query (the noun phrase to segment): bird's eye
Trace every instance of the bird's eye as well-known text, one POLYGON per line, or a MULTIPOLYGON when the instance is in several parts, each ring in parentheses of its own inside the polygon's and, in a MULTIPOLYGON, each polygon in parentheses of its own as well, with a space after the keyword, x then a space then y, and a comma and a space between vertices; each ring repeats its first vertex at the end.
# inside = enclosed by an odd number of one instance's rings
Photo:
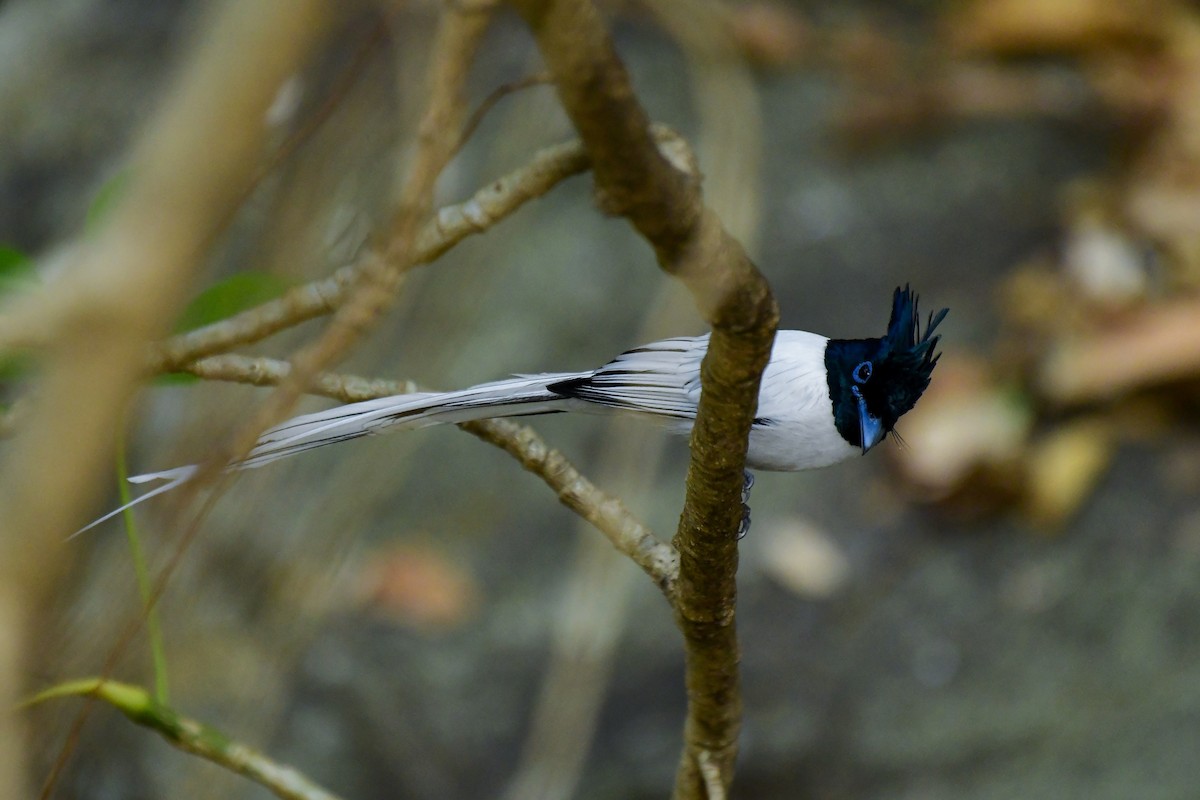
POLYGON ((863 361, 852 371, 852 378, 856 384, 863 384, 867 382, 871 376, 872 372, 872 365, 870 361, 863 361))

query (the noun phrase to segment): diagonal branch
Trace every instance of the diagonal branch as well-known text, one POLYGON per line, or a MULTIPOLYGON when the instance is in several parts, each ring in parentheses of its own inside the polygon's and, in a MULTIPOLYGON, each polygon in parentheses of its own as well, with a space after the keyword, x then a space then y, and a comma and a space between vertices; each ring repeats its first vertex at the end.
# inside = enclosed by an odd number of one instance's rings
POLYGON ((178 749, 196 755, 260 784, 282 800, 340 800, 335 796, 316 784, 296 769, 280 763, 200 722, 182 715, 156 700, 144 689, 138 686, 103 679, 89 678, 57 685, 38 694, 31 702, 36 703, 58 698, 73 696, 95 698, 108 703, 135 723, 156 731, 178 749))
POLYGON ((266 400, 235 438, 225 459, 202 467, 197 480, 202 481, 220 469, 221 462, 236 460, 249 450, 261 431, 282 419, 315 375, 344 356, 358 340, 390 306, 408 271, 416 265, 414 239, 432 210, 435 181, 454 154, 458 138, 443 135, 445 130, 458 131, 464 114, 464 91, 466 78, 491 19, 490 8, 473 11, 448 7, 441 16, 428 77, 428 99, 419 127, 415 151, 388 229, 365 259, 345 299, 322 334, 293 355, 293 370, 266 400))
POLYGON ((734 621, 737 555, 736 530, 741 517, 740 490, 748 436, 755 409, 761 373, 768 360, 779 313, 767 284, 745 253, 704 204, 696 181, 675 168, 660 152, 650 135, 649 123, 596 9, 586 0, 512 0, 534 34, 564 106, 591 156, 598 201, 605 212, 625 216, 651 244, 662 268, 684 281, 713 330, 701 375, 703 389, 692 438, 686 500, 675 541, 681 559, 677 620, 685 638, 689 711, 675 793, 681 799, 707 795, 700 763, 701 753, 718 771, 723 789, 731 784, 741 712, 736 632, 734 621))
MULTIPOLYGON (((415 239, 412 257, 413 265, 431 263, 468 237, 486 231, 511 215, 526 203, 547 193, 562 181, 587 170, 589 163, 583 144, 577 140, 545 148, 536 154, 529 163, 490 183, 464 202, 444 207, 422 226, 415 239)), ((331 275, 294 288, 280 297, 220 321, 170 338, 155 346, 150 356, 148 371, 154 373, 178 370, 191 361, 264 339, 280 331, 334 311, 342 304, 364 266, 360 263, 343 267, 331 275)), ((690 167, 692 156, 682 138, 665 126, 654 127, 655 140, 672 151, 678 161, 690 167)))
MULTIPOLYGON (((530 163, 496 180, 478 191, 468 201, 443 208, 417 232, 411 258, 414 264, 426 264, 435 260, 467 237, 485 231, 513 213, 527 202, 545 194, 560 182, 585 170, 588 162, 581 143, 574 141, 547 148, 536 154, 530 163)), ((264 339, 282 330, 334 311, 342 304, 362 269, 362 263, 340 268, 329 276, 292 289, 281 297, 223 320, 171 338, 156 346, 150 358, 149 371, 156 372, 177 370, 190 361, 264 339)))

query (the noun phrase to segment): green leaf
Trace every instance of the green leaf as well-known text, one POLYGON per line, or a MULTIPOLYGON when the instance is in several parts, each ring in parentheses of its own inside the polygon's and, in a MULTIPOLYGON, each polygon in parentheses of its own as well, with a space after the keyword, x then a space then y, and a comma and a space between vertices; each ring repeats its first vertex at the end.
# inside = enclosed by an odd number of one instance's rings
POLYGON ((124 195, 130 181, 131 173, 130 168, 123 168, 106 180, 96 192, 86 212, 85 221, 85 231, 90 233, 96 231, 107 218, 117 203, 124 195))
POLYGON ((285 281, 274 275, 256 272, 243 272, 234 275, 206 289, 187 306, 175 326, 175 333, 183 333, 221 320, 280 296, 289 288, 285 281))
MULTIPOLYGON (((17 249, 6 246, 0 246, 0 298, 7 294, 27 289, 37 283, 38 278, 32 259, 17 249)), ((34 359, 30 354, 22 352, 0 352, 0 384, 18 380, 26 376, 34 367, 34 359)))
POLYGON ((19 381, 29 375, 34 369, 36 365, 36 360, 30 353, 22 352, 11 352, 7 353, 0 353, 0 384, 19 381))
POLYGON ((20 251, 14 248, 0 245, 0 295, 31 286, 37 282, 38 278, 31 259, 20 251))
MULTIPOLYGON (((175 333, 182 333, 220 321, 280 296, 289 288, 289 284, 279 277, 265 273, 251 271, 236 274, 206 289, 186 307, 174 328, 175 333)), ((185 373, 169 373, 159 377, 156 381, 159 385, 180 385, 193 383, 200 379, 185 373)))
MULTIPOLYGON (((125 507, 122 517, 129 546, 139 593, 146 615, 146 624, 154 675, 154 698, 157 703, 165 705, 168 701, 168 682, 165 649, 158 610, 154 603, 153 587, 134 513, 131 507, 133 500, 129 486, 126 456, 126 444, 124 436, 118 436, 116 450, 116 477, 120 503, 125 507)), ((123 423, 119 429, 126 428, 123 423)))

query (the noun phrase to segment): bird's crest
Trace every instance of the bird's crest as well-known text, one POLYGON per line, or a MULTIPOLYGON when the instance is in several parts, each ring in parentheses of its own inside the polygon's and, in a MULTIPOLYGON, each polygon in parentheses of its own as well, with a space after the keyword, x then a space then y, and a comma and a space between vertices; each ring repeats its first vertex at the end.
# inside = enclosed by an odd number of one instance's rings
POLYGON ((880 338, 849 340, 829 340, 825 360, 836 427, 846 441, 867 450, 884 435, 893 432, 896 421, 914 406, 930 383, 931 374, 939 358, 936 348, 940 338, 932 334, 947 313, 948 308, 930 315, 922 332, 916 295, 907 287, 895 290, 891 315, 886 333, 880 338))
POLYGON ((921 330, 917 295, 906 285, 903 289, 897 288, 894 293, 892 310, 887 332, 880 342, 877 369, 884 370, 887 404, 894 418, 898 418, 912 408, 929 385, 932 372, 940 356, 936 349, 940 336, 931 335, 949 311, 945 308, 928 316, 923 334, 921 330))

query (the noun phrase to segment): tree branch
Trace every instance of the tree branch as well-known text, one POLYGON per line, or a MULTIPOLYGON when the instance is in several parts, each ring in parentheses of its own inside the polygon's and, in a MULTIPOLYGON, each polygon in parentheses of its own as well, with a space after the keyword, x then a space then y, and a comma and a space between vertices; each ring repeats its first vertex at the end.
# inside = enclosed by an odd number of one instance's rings
POLYGON ((534 34, 566 110, 580 134, 592 160, 599 204, 609 213, 625 216, 651 244, 662 268, 684 281, 713 330, 701 373, 703 390, 693 434, 686 500, 675 542, 681 558, 677 619, 685 638, 689 711, 675 793, 678 798, 698 798, 707 795, 699 759, 706 752, 719 770, 722 788, 731 784, 741 714, 736 633, 734 621, 737 555, 736 530, 741 517, 740 490, 748 436, 756 405, 761 373, 769 357, 779 313, 768 286, 737 241, 727 234, 713 213, 704 206, 696 181, 674 168, 660 152, 649 134, 649 123, 596 9, 587 0, 512 0, 534 34))
POLYGON ((211 478, 222 462, 237 460, 249 450, 261 431, 282 419, 316 374, 343 357, 364 332, 369 329, 392 302, 408 270, 415 266, 414 237, 431 213, 435 181, 456 150, 457 136, 444 136, 444 131, 460 131, 464 108, 463 94, 465 82, 479 45, 491 19, 491 9, 459 10, 451 6, 444 9, 437 34, 428 81, 428 100, 419 126, 417 145, 390 225, 362 264, 345 299, 322 334, 294 355, 292 372, 254 413, 250 422, 239 431, 223 459, 201 469, 197 482, 211 478))
MULTIPOLYGON (((545 194, 560 182, 585 170, 589 164, 581 142, 574 141, 547 148, 536 154, 530 163, 494 181, 464 202, 443 208, 421 228, 415 239, 412 257, 413 264, 428 264, 471 235, 483 232, 513 213, 527 202, 545 194)), ((155 347, 149 359, 149 371, 153 373, 178 370, 190 361, 264 339, 282 330, 334 311, 342 304, 364 267, 360 263, 341 268, 329 276, 292 289, 281 297, 220 321, 168 339, 155 347)))
MULTIPOLYGON (((490 183, 464 202, 444 207, 425 223, 416 236, 412 258, 415 265, 431 263, 469 236, 484 232, 505 219, 526 203, 547 193, 562 181, 586 170, 590 164, 583 144, 577 140, 544 148, 526 165, 490 183)), ((292 289, 281 297, 212 324, 171 337, 154 347, 148 360, 148 370, 151 374, 179 370, 191 361, 264 339, 280 331, 334 311, 341 305, 364 267, 361 263, 343 267, 331 275, 292 289)), ((669 128, 659 125, 654 127, 655 140, 672 153, 675 161, 694 171, 693 158, 685 141, 669 128)))
POLYGON ((202 723, 181 715, 157 701, 141 687, 108 680, 90 678, 57 685, 37 695, 31 702, 36 703, 55 698, 74 696, 90 697, 107 702, 135 723, 156 731, 177 748, 203 758, 262 785, 282 800, 338 800, 337 796, 330 793, 292 767, 273 761, 265 755, 245 745, 230 739, 220 732, 202 723))

